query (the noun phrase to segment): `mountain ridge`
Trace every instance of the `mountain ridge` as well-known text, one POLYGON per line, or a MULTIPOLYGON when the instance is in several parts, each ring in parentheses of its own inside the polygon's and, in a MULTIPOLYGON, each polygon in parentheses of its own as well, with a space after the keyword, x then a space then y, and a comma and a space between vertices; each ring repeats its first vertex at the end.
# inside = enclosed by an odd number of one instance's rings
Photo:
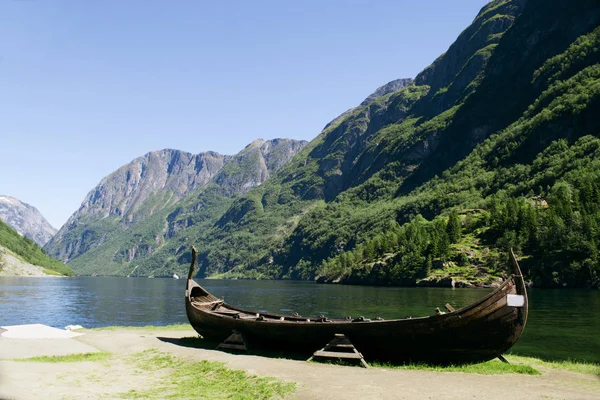
MULTIPOLYGON (((202 246, 199 258, 202 276, 310 279, 323 276, 326 281, 379 284, 414 284, 429 274, 463 274, 463 279, 472 280, 479 264, 491 267, 482 276, 501 277, 504 251, 509 244, 539 259, 539 266, 526 266, 530 279, 548 287, 558 282, 578 286, 597 284, 597 266, 578 276, 569 273, 571 261, 588 265, 598 262, 594 248, 600 240, 588 237, 594 245, 588 250, 567 249, 567 240, 552 253, 543 237, 552 220, 552 208, 564 203, 553 191, 560 190, 561 174, 546 181, 541 189, 532 183, 520 191, 511 191, 512 184, 502 179, 504 168, 511 167, 505 177, 537 183, 539 172, 531 168, 531 162, 552 162, 543 150, 565 137, 569 151, 579 153, 588 142, 579 140, 587 134, 598 135, 598 127, 593 116, 598 110, 594 64, 598 62, 597 28, 600 17, 593 1, 573 3, 529 1, 495 1, 486 5, 448 51, 416 77, 414 84, 380 97, 365 106, 353 108, 332 121, 295 159, 264 184, 234 201, 223 217, 198 239, 202 246), (539 225, 525 236, 512 225, 495 225, 485 219, 497 215, 491 205, 497 200, 512 207, 506 213, 522 208, 539 225), (452 210, 483 209, 481 217, 460 217, 474 243, 451 242, 443 233, 452 210), (385 250, 378 242, 391 242, 394 258, 382 263, 372 254, 365 260, 360 253, 366 245, 385 250), (407 237, 407 230, 420 237, 419 245, 395 241, 389 237, 407 237), (452 191, 453 172, 466 181, 455 195, 452 191), (543 82, 535 76, 548 76, 549 63, 562 74, 543 82), (540 199, 549 199, 550 210, 527 208, 540 199), (561 264, 552 268, 548 254, 554 254, 561 264), (575 105, 569 96, 579 96, 581 104, 575 105), (467 266, 452 268, 467 257, 467 266), (514 142, 516 131, 525 138, 514 142), (502 196, 506 189, 516 198, 502 196), (527 200, 514 200, 531 192, 527 200), (516 174, 529 170, 527 178, 516 174)), ((569 178, 575 195, 580 183, 569 178)), ((592 174, 591 166, 583 168, 581 174, 592 174)))
MULTIPOLYGON (((75 212, 46 248, 49 253, 75 266, 76 270, 79 265, 77 259, 83 256, 84 260, 91 258, 94 253, 99 260, 112 267, 101 273, 123 274, 128 263, 161 247, 165 240, 183 230, 191 223, 184 208, 178 204, 187 198, 190 202, 206 190, 213 195, 227 199, 243 193, 260 184, 307 143, 290 139, 275 139, 269 140, 257 139, 234 156, 225 156, 215 152, 206 152, 195 155, 178 150, 166 149, 148 153, 131 161, 106 177, 87 195, 79 210, 75 212), (122 232, 139 230, 140 242, 129 244, 129 240, 115 240, 122 232), (106 248, 115 250, 104 255, 106 248)), ((87 269, 83 265, 78 272, 87 269)), ((89 271, 89 275, 100 272, 89 271)))
MULTIPOLYGON (((210 183, 178 200, 172 207, 150 215, 143 224, 103 239, 111 245, 86 250, 75 262, 80 271, 124 274, 137 263, 140 276, 182 274, 190 260, 189 245, 196 244, 199 250, 198 264, 201 277, 302 279, 359 284, 396 285, 434 285, 457 281, 462 285, 492 285, 505 275, 506 252, 510 247, 523 255, 523 271, 535 286, 600 286, 600 213, 597 206, 600 199, 598 155, 600 128, 596 115, 600 112, 600 10, 594 0, 583 0, 575 4, 552 0, 497 0, 486 4, 445 53, 415 77, 380 87, 362 103, 333 119, 311 142, 302 146, 274 171, 269 171, 258 142, 227 162, 210 183), (99 260, 112 260, 112 267, 104 270, 99 260), (253 169, 243 167, 248 164, 260 166, 253 169)), ((89 231, 93 242, 102 244, 102 236, 89 231)))
POLYGON ((0 219, 17 231, 20 235, 28 237, 41 246, 48 242, 56 233, 57 229, 52 226, 35 207, 21 201, 17 198, 5 195, 0 195, 0 219))

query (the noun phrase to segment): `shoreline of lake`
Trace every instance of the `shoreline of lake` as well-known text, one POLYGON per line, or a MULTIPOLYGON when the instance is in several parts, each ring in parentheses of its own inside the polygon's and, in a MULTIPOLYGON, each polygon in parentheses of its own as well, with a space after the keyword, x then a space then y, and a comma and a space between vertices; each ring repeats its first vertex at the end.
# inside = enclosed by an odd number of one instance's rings
MULTIPOLYGON (((216 277, 210 276, 201 279, 204 280, 250 281, 285 282, 299 282, 320 285, 363 287, 405 288, 430 288, 459 289, 494 289, 500 286, 502 282, 490 284, 482 284, 469 282, 462 280, 455 280, 450 277, 434 280, 429 280, 425 279, 418 282, 414 285, 400 285, 369 283, 360 283, 338 282, 319 280, 310 281, 308 280, 274 279, 238 278, 216 277)), ((0 268, 0 277, 39 278, 44 278, 48 277, 57 278, 123 278, 146 279, 166 279, 170 280, 175 278, 169 276, 137 276, 133 277, 116 275, 76 275, 72 276, 48 274, 42 275, 21 275, 3 274, 0 268)), ((561 285, 555 286, 535 286, 530 280, 527 284, 527 288, 539 290, 592 290, 590 291, 600 290, 600 286, 578 287, 561 285)), ((184 277, 175 280, 187 281, 184 277)))
MULTIPOLYGON (((530 366, 540 373, 531 375, 500 372, 490 375, 474 371, 452 372, 425 369, 417 365, 415 370, 375 365, 369 369, 247 354, 234 354, 218 351, 193 341, 197 335, 191 327, 177 326, 117 327, 83 330, 84 335, 71 339, 53 339, 62 341, 61 347, 49 340, 43 345, 39 343, 40 355, 50 356, 62 348, 62 356, 68 354, 66 342, 95 349, 96 356, 82 356, 80 347, 72 358, 62 357, 34 359, 27 362, 0 359, 0 398, 24 398, 35 397, 52 399, 67 398, 111 398, 130 397, 159 398, 170 391, 177 391, 174 382, 184 386, 188 378, 201 379, 203 371, 209 370, 212 379, 223 373, 230 377, 234 370, 247 375, 250 381, 255 380, 252 376, 271 379, 272 384, 288 388, 295 384, 295 393, 283 392, 283 396, 304 399, 320 398, 335 399, 347 399, 348 391, 339 388, 351 388, 356 398, 393 399, 400 393, 407 399, 433 398, 454 399, 479 396, 486 392, 486 398, 504 400, 506 387, 518 387, 511 396, 517 399, 539 398, 545 396, 569 398, 594 399, 600 389, 600 365, 596 364, 587 369, 578 372, 572 364, 562 370, 559 365, 528 358, 507 356, 514 364, 530 366)), ((0 338, 0 346, 10 346, 20 339, 0 338)), ((31 352, 24 355, 31 357, 31 352)))
MULTIPOLYGON (((75 277, 68 279, 26 279, 19 277, 0 277, 0 326, 40 323, 62 329, 69 325, 79 325, 89 328, 117 325, 124 326, 166 325, 188 323, 185 308, 184 297, 186 281, 182 279, 134 279, 115 277, 75 277)), ((306 317, 325 315, 331 319, 349 316, 371 318, 396 319, 434 315, 438 306, 441 310, 447 302, 456 309, 474 302, 487 294, 491 289, 408 288, 341 285, 317 285, 313 283, 292 281, 197 280, 205 289, 219 298, 224 297, 228 304, 254 310, 288 315, 295 312, 306 317)), ((599 291, 577 290, 528 289, 530 310, 527 325, 520 340, 513 348, 513 353, 528 356, 552 358, 556 360, 574 359, 600 363, 600 337, 594 333, 600 331, 600 295, 599 291)))

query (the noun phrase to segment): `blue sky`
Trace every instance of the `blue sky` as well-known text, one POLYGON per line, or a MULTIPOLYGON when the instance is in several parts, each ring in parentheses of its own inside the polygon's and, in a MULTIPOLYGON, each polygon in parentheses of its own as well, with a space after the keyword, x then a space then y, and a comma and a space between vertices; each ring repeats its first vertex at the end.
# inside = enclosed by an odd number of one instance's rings
POLYGON ((287 137, 311 141, 332 118, 358 104, 377 87, 396 78, 413 77, 447 49, 461 31, 469 25, 486 0, 434 1, 357 1, 353 0, 251 1, 55 0, 0 1, 0 194, 11 195, 34 206, 58 229, 79 206, 87 193, 112 171, 147 152, 170 147, 194 153, 211 150, 232 155, 256 138, 287 137))

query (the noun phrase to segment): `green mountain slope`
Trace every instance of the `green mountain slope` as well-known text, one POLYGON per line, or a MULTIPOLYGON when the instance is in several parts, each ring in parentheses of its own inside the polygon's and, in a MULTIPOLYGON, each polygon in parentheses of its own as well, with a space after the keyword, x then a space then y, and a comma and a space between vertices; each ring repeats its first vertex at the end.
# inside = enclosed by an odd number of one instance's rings
MULTIPOLYGON (((24 261, 31 264, 45 268, 47 274, 69 276, 73 275, 73 270, 69 267, 61 262, 50 257, 34 242, 29 238, 20 236, 16 231, 0 220, 0 246, 11 251, 24 261)), ((2 255, 0 250, 0 263, 2 260, 2 255)))
MULTIPOLYGON (((171 276, 174 272, 182 276, 186 267, 182 265, 181 249, 189 249, 190 238, 197 237, 223 214, 234 199, 266 180, 270 175, 283 166, 299 151, 305 146, 307 142, 288 139, 263 140, 258 138, 235 156, 225 156, 222 165, 201 176, 201 184, 189 185, 191 175, 196 182, 196 176, 205 171, 207 165, 192 162, 195 156, 188 155, 181 161, 187 153, 177 152, 175 160, 169 152, 168 162, 148 164, 144 163, 137 169, 138 160, 145 160, 148 156, 138 159, 105 178, 97 188, 89 194, 81 209, 95 211, 85 213, 78 211, 61 230, 61 236, 48 245, 48 249, 59 255, 69 255, 68 263, 81 275, 171 276), (141 177, 131 185, 131 178, 137 172, 141 177), (125 212, 126 206, 135 202, 137 207, 125 212), (157 180, 161 182, 175 182, 175 184, 156 184, 157 180), (152 169, 154 174, 143 172, 152 169)), ((208 158, 202 153, 203 160, 208 158)))
MULTIPOLYGON (((427 284, 450 279, 486 285, 502 275, 503 251, 511 246, 530 257, 523 261, 528 275, 537 285, 599 285, 598 189, 599 81, 598 77, 600 8, 595 1, 568 2, 532 0, 526 1, 494 1, 487 5, 444 55, 416 77, 414 85, 380 97, 337 118, 289 164, 261 186, 234 200, 217 222, 205 225, 193 238, 201 249, 202 275, 307 279, 376 284, 427 284)), ((181 246, 175 254, 185 261, 187 249, 181 246)))

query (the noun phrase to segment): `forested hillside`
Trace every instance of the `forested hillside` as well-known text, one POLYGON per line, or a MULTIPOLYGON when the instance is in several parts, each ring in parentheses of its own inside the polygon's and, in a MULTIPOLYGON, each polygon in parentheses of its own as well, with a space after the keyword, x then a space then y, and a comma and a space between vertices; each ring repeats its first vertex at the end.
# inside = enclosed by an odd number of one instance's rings
POLYGON ((192 243, 199 249, 199 276, 271 279, 303 279, 357 284, 404 285, 493 285, 506 276, 506 251, 513 247, 520 256, 526 278, 537 287, 600 287, 600 118, 600 8, 596 0, 495 0, 485 6, 448 49, 413 79, 397 79, 380 87, 360 104, 332 120, 309 144, 284 139, 254 142, 235 156, 161 151, 156 162, 148 155, 106 178, 87 198, 79 211, 49 244, 47 249, 72 265, 79 274, 162 276, 186 273, 192 243))
MULTIPOLYGON (((235 200, 216 222, 210 220, 192 237, 200 249, 201 274, 234 277, 314 279, 337 282, 380 284, 443 284, 452 280, 466 284, 490 284, 504 276, 505 251, 512 246, 520 254, 527 277, 537 286, 598 286, 600 273, 599 189, 600 8, 594 0, 572 2, 531 0, 489 2, 447 51, 416 77, 412 85, 379 97, 338 117, 286 166, 262 185, 235 200)), ((183 242, 177 252, 180 263, 188 260, 188 251, 183 242)))
POLYGON ((0 271, 3 267, 3 253, 8 250, 25 262, 31 264, 44 268, 46 273, 52 275, 62 275, 69 276, 73 275, 73 270, 69 267, 61 262, 50 257, 32 240, 26 237, 21 236, 13 229, 0 220, 0 271))
POLYGON ((12 228, 16 230, 20 235, 30 238, 40 246, 48 242, 57 231, 44 217, 36 208, 11 196, 4 195, 0 195, 0 219, 12 228))

